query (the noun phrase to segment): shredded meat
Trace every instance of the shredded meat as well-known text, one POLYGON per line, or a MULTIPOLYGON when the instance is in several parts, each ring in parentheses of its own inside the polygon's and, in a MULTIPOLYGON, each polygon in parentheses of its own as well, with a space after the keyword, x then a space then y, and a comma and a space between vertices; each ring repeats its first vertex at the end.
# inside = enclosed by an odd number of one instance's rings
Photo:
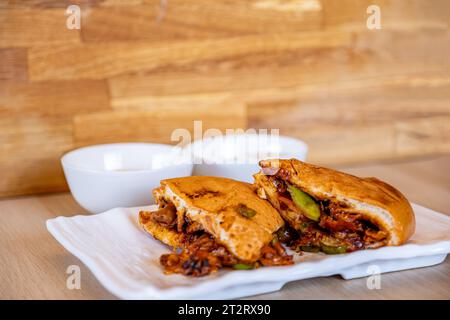
POLYGON ((278 174, 269 178, 277 190, 281 209, 291 214, 284 214, 285 218, 292 216, 296 219, 291 219, 300 235, 298 239, 290 243, 291 248, 296 249, 304 247, 308 249, 315 248, 318 250, 324 242, 331 243, 336 247, 340 246, 345 247, 347 252, 367 248, 375 248, 383 245, 387 238, 387 233, 378 229, 377 227, 369 222, 364 220, 361 215, 344 204, 330 201, 331 200, 317 200, 320 208, 321 214, 318 222, 312 221, 303 216, 302 211, 292 200, 290 195, 286 190, 286 185, 284 177, 278 174))
POLYGON ((176 222, 177 215, 176 214, 176 210, 175 206, 171 203, 168 203, 166 206, 152 213, 151 218, 153 221, 167 227, 173 227, 176 222))
POLYGON ((275 176, 270 176, 269 179, 273 184, 276 187, 277 191, 280 195, 283 194, 287 193, 287 189, 286 185, 283 180, 280 179, 275 176))
POLYGON ((190 223, 186 228, 186 233, 190 234, 199 231, 203 230, 203 228, 201 224, 197 222, 193 221, 195 222, 190 223))
POLYGON ((261 251, 261 256, 260 261, 263 266, 274 266, 289 265, 293 264, 293 257, 290 255, 288 255, 285 249, 280 242, 276 242, 275 244, 269 245, 264 246, 261 251))
POLYGON ((384 241, 387 239, 387 233, 384 231, 380 230, 366 229, 365 232, 364 238, 364 242, 370 245, 372 249, 373 248, 376 248, 382 246, 384 241))
POLYGON ((210 237, 205 234, 197 238, 186 246, 181 253, 177 253, 165 254, 160 257, 160 262, 167 274, 176 273, 197 277, 207 275, 218 270, 221 266, 221 262, 218 256, 210 254, 209 250, 214 249, 215 244, 210 237))
POLYGON ((358 221, 356 216, 351 214, 341 213, 334 213, 332 216, 323 215, 320 220, 319 225, 323 228, 337 232, 346 230, 363 232, 363 227, 362 223, 358 221))
POLYGON ((183 212, 177 212, 176 208, 172 203, 164 202, 164 207, 155 212, 151 215, 151 219, 161 225, 172 229, 184 235, 181 252, 176 252, 160 256, 160 262, 167 274, 177 273, 195 277, 207 275, 217 271, 223 267, 232 267, 239 264, 244 264, 256 269, 259 265, 270 266, 287 265, 293 263, 292 256, 288 255, 280 242, 264 246, 261 251, 261 256, 260 261, 249 263, 240 260, 228 251, 226 247, 217 243, 213 237, 206 233, 200 223, 188 219, 183 212))
MULTIPOLYGON (((204 276, 217 271, 223 267, 231 267, 237 264, 244 263, 238 259, 232 254, 222 245, 218 244, 210 235, 204 233, 200 235, 187 235, 186 240, 186 244, 181 253, 171 253, 160 256, 160 262, 167 274, 177 273, 190 276, 204 276)), ((252 264, 253 267, 258 267, 259 263, 265 266, 271 266, 288 265, 293 263, 292 256, 287 254, 283 246, 279 242, 272 245, 264 246, 261 251, 261 259, 257 262, 252 264)))
POLYGON ((207 275, 218 270, 223 266, 231 265, 239 262, 224 247, 216 243, 212 237, 205 233, 199 236, 191 235, 186 237, 186 244, 181 253, 174 253, 162 255, 160 261, 164 268, 167 274, 178 273, 191 276, 202 276, 207 275))
POLYGON ((293 211, 298 211, 298 209, 292 200, 284 196, 279 195, 278 199, 281 204, 281 207, 283 207, 283 205, 289 209, 293 211))
POLYGON ((185 214, 185 210, 179 210, 181 211, 177 211, 177 220, 176 224, 177 232, 181 233, 182 232, 185 225, 186 219, 185 214))

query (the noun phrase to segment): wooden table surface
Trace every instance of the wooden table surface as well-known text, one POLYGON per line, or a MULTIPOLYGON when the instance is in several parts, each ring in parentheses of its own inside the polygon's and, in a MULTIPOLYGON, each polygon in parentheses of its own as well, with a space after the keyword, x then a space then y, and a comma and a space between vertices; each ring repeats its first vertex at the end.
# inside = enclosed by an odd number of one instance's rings
MULTIPOLYGON (((45 228, 45 220, 61 215, 70 216, 84 212, 68 193, 5 199, 0 201, 0 299, 115 299, 112 295, 106 291, 85 266, 55 241, 45 228), (78 265, 81 269, 81 289, 68 290, 66 284, 67 276, 66 271, 69 265, 78 265)), ((368 290, 366 278, 345 281, 338 276, 318 278, 288 283, 281 291, 253 297, 263 299, 450 299, 450 259, 447 258, 445 262, 436 266, 381 275, 381 289, 368 290)), ((449 215, 450 211, 450 156, 431 158, 398 163, 376 163, 369 165, 340 168, 348 172, 364 176, 375 176, 387 181, 402 190, 411 201, 449 215)))

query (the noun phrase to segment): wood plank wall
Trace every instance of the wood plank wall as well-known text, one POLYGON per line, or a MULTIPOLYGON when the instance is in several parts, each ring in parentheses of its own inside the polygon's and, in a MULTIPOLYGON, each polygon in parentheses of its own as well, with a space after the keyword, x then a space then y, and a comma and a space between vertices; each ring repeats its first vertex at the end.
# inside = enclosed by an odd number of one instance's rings
POLYGON ((59 163, 60 155, 82 145, 122 141, 143 141, 170 142, 170 132, 177 127, 192 129, 194 120, 204 120, 203 128, 279 128, 281 133, 305 139, 311 147, 310 161, 331 164, 418 156, 450 152, 450 1, 444 0, 112 0, 57 1, 49 0, 0 0, 0 196, 6 196, 66 190, 66 185, 59 163), (82 14, 80 30, 67 30, 65 10, 69 4, 80 4, 82 14), (374 3, 380 6, 382 30, 367 30, 367 6, 374 3))

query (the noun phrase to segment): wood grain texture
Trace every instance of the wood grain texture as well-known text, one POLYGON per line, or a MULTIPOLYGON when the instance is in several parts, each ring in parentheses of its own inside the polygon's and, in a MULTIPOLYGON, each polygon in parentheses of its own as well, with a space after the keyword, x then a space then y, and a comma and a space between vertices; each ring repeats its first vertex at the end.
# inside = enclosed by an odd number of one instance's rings
POLYGON ((44 8, 66 8, 70 5, 77 5, 81 8, 101 7, 116 6, 126 7, 132 5, 153 4, 157 4, 159 0, 7 0, 0 3, 0 8, 40 9, 44 8))
POLYGON ((443 116, 441 117, 435 117, 427 119, 418 119, 407 121, 400 121, 396 123, 396 153, 401 156, 408 156, 429 153, 450 153, 450 116, 443 116))
POLYGON ((450 79, 427 75, 426 81, 422 78, 395 79, 391 78, 347 83, 343 86, 316 85, 314 89, 298 94, 301 98, 296 100, 281 100, 273 102, 252 103, 248 104, 250 125, 261 127, 267 126, 272 127, 278 123, 288 127, 297 127, 300 122, 304 125, 325 124, 331 125, 336 124, 352 125, 357 124, 371 124, 401 120, 442 116, 448 116, 450 112, 448 101, 450 97, 450 79), (437 81, 429 81, 432 77, 437 81))
POLYGON ((148 108, 144 111, 140 110, 127 110, 104 113, 100 113, 84 115, 79 115, 74 118, 74 140, 77 145, 83 145, 92 143, 109 142, 140 141, 151 141, 175 144, 171 139, 172 132, 176 129, 186 129, 190 131, 193 138, 194 121, 201 120, 203 130, 210 128, 216 128, 224 132, 228 128, 246 128, 246 111, 245 106, 241 104, 227 105, 219 105, 214 106, 210 105, 205 106, 193 105, 180 105, 162 109, 157 106, 153 108, 148 108), (116 133, 111 136, 111 131, 116 133))
POLYGON ((283 1, 240 1, 232 2, 224 0, 213 1, 203 0, 192 1, 186 0, 171 0, 168 5, 167 12, 162 16, 162 10, 159 1, 150 1, 145 5, 121 7, 117 6, 107 6, 86 12, 82 29, 82 38, 84 42, 111 41, 128 41, 139 40, 156 41, 217 38, 259 33, 297 32, 318 29, 322 23, 321 6, 318 0, 297 1, 296 5, 287 6, 283 1))
POLYGON ((26 117, 18 116, 0 117, 0 166, 2 173, 2 178, 0 182, 0 194, 7 196, 22 194, 62 191, 67 189, 59 159, 63 153, 71 149, 73 145, 72 130, 70 118, 64 117, 46 117, 30 116, 26 117))
MULTIPOLYGON (((203 120, 205 128, 279 128, 282 134, 298 137, 310 143, 310 161, 328 164, 351 163, 448 153, 450 137, 447 123, 450 114, 450 2, 445 0, 377 0, 381 10, 381 30, 367 30, 367 7, 373 3, 369 0, 225 0, 210 1, 170 0, 76 0, 72 1, 42 0, 0 1, 0 116, 6 127, 0 127, 0 138, 9 137, 8 146, 18 146, 3 154, 9 157, 0 164, 0 174, 7 173, 9 186, 4 181, 0 195, 50 191, 66 186, 57 162, 60 152, 83 145, 120 141, 144 141, 169 142, 173 128, 193 129, 193 120, 203 120), (22 162, 25 149, 32 155, 29 162, 49 146, 51 140, 61 141, 48 156, 38 179, 21 189, 18 178, 13 176, 12 164, 22 162), (65 10, 72 3, 81 7, 81 30, 67 30, 65 10), (18 137, 33 134, 35 121, 40 131, 24 145, 18 137), (62 120, 63 129, 56 124, 62 120)), ((28 166, 30 176, 37 174, 28 166)))
POLYGON ((110 109, 110 105, 108 89, 105 81, 69 81, 29 83, 17 83, 4 81, 0 81, 0 116, 22 115, 26 117, 32 115, 48 116, 61 115, 74 115, 82 113, 104 111, 110 109))
MULTIPOLYGON (((304 129, 298 128, 297 130, 289 131, 292 136, 297 137, 301 136, 303 140, 311 146, 309 152, 308 161, 325 165, 347 163, 364 162, 389 158, 393 158, 395 154, 395 130, 392 124, 372 124, 368 125, 359 125, 350 127, 345 125, 315 125, 304 129)), ((285 130, 279 131, 283 134, 285 130)))
POLYGON ((427 77, 390 78, 358 82, 340 89, 336 86, 316 86, 315 90, 305 91, 299 94, 304 99, 271 102, 267 101, 248 103, 249 126, 259 128, 279 127, 281 133, 304 139, 310 146, 310 161, 326 164, 363 161, 448 152, 450 135, 446 127, 448 126, 450 90, 446 77, 428 75, 427 77))
POLYGON ((0 21, 1 25, 0 32, 0 47, 29 47, 35 45, 68 44, 74 44, 80 41, 79 29, 70 30, 66 28, 66 22, 65 9, 37 9, 33 10, 8 8, 5 10, 0 10, 0 21))
POLYGON ((445 0, 431 0, 427 1, 419 0, 409 0, 406 5, 405 2, 392 0, 377 0, 376 2, 369 0, 321 0, 323 15, 323 23, 326 28, 346 27, 365 27, 365 19, 367 15, 366 11, 369 5, 376 5, 380 7, 383 27, 400 27, 409 29, 408 25, 413 21, 419 26, 430 28, 431 27, 444 28, 450 20, 446 13, 450 8, 449 2, 445 0), (434 9, 439 7, 441 10, 434 9))
POLYGON ((238 95, 240 99, 253 100, 260 97, 262 101, 272 98, 276 100, 281 98, 272 91, 287 92, 283 96, 299 97, 299 91, 319 90, 330 90, 356 87, 360 81, 361 87, 368 83, 383 86, 396 83, 397 88, 415 86, 414 81, 430 82, 448 78, 448 52, 450 48, 450 39, 447 33, 438 32, 431 36, 421 32, 416 33, 399 31, 389 31, 384 33, 388 41, 365 32, 359 34, 346 43, 342 42, 341 46, 291 50, 270 53, 262 51, 242 56, 231 57, 220 61, 199 61, 180 66, 170 66, 150 71, 143 70, 138 73, 129 73, 113 77, 109 80, 112 98, 155 96, 177 96, 189 93, 222 93, 238 95), (435 43, 442 43, 441 47, 430 59, 425 49, 435 43), (402 50, 422 41, 421 50, 402 50), (387 44, 393 42, 402 44, 393 46, 387 44))
MULTIPOLYGON (((89 269, 54 240, 45 228, 45 220, 61 215, 69 216, 86 213, 68 193, 0 200, 0 246, 2 250, 0 257, 2 276, 0 283, 0 299, 116 299, 105 290, 92 274, 89 269), (81 290, 68 290, 66 286, 67 275, 66 270, 71 265, 79 265, 81 272, 81 290)), ((383 274, 381 278, 381 290, 371 290, 367 289, 367 278, 344 280, 338 276, 309 279, 289 283, 277 292, 246 298, 250 299, 418 299, 450 299, 450 258, 441 264, 430 267, 383 274)), ((338 169, 361 176, 376 176, 392 184, 401 190, 411 201, 445 214, 450 214, 449 180, 450 156, 437 158, 415 161, 391 163, 375 163, 350 167, 346 166, 338 169)))
POLYGON ((28 78, 27 73, 27 54, 26 49, 0 49, 0 80, 10 80, 18 82, 24 81, 28 78))
POLYGON ((311 32, 304 34, 285 34, 281 36, 276 34, 243 36, 199 41, 190 40, 175 42, 171 41, 154 43, 141 42, 123 43, 101 43, 76 45, 69 47, 64 45, 58 46, 37 47, 30 49, 28 62, 30 79, 34 81, 52 79, 96 79, 114 76, 123 73, 147 70, 149 71, 170 66, 182 66, 202 61, 213 61, 229 59, 235 57, 255 54, 259 52, 272 53, 289 50, 339 46, 350 41, 350 36, 345 34, 332 32, 324 33, 311 32))

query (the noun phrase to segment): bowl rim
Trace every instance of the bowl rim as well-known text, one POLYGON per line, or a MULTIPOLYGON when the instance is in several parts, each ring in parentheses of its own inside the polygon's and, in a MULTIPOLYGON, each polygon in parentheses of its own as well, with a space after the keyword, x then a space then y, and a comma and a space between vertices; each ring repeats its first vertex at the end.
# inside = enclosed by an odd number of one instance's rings
MULTIPOLYGON (((205 143, 210 145, 214 144, 214 140, 218 138, 225 139, 231 139, 231 137, 242 136, 256 137, 260 135, 257 133, 239 133, 235 134, 228 134, 208 137, 193 141, 182 148, 188 149, 192 147, 191 151, 194 156, 199 156, 195 152, 195 146, 200 145, 205 143)), ((295 153, 302 154, 308 155, 309 150, 309 146, 304 140, 289 136, 283 135, 278 135, 280 143, 282 145, 284 140, 284 142, 298 145, 299 149, 299 152, 293 152, 293 157, 295 153)), ((204 155, 201 155, 201 158, 204 159, 204 155)), ((282 158, 280 153, 280 159, 282 158)))
POLYGON ((140 147, 148 146, 161 147, 168 150, 177 146, 175 145, 161 143, 141 142, 120 142, 118 143, 109 143, 90 145, 77 148, 69 151, 63 154, 60 159, 61 164, 64 171, 67 168, 73 169, 86 172, 102 174, 115 175, 128 175, 137 174, 152 173, 183 166, 186 165, 192 165, 192 163, 182 163, 165 166, 166 167, 155 169, 135 169, 123 171, 118 171, 97 169, 82 167, 69 162, 68 157, 76 153, 89 149, 94 149, 106 147, 123 146, 127 147, 130 146, 142 146, 140 147))

